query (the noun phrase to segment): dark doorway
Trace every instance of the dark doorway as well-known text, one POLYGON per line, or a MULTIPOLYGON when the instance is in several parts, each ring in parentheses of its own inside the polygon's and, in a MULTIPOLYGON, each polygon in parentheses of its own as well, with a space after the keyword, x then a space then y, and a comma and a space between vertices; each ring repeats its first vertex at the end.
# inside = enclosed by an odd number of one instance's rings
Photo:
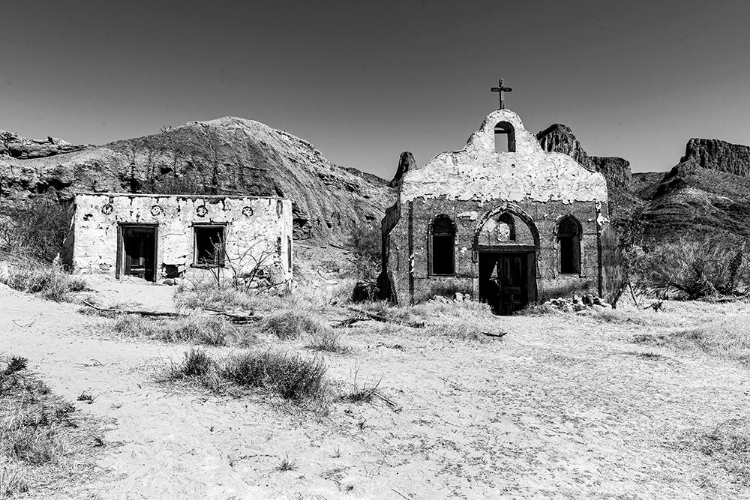
POLYGON ((156 281, 157 226, 121 226, 119 230, 120 236, 118 250, 118 275, 120 270, 127 276, 135 276, 150 281, 156 281))
POLYGON ((524 308, 528 304, 530 293, 534 287, 535 274, 533 268, 534 252, 512 253, 503 253, 480 252, 479 257, 479 289, 480 301, 488 303, 495 314, 509 315, 524 308))

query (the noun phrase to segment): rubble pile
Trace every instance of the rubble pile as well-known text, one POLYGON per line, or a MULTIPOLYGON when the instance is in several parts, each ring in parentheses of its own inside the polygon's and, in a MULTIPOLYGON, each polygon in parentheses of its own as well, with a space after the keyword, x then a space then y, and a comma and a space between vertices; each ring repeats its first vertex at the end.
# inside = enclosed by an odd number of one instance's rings
POLYGON ((553 298, 543 303, 543 305, 555 308, 564 312, 574 312, 583 311, 589 309, 610 309, 613 307, 604 300, 597 296, 592 294, 586 294, 581 296, 573 294, 572 298, 553 298))

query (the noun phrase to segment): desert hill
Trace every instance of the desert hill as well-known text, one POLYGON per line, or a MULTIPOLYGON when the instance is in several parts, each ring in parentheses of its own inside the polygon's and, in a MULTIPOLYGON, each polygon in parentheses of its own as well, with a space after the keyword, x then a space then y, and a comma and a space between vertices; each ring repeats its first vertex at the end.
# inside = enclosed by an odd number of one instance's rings
POLYGON ((226 117, 205 122, 193 122, 149 136, 118 141, 98 147, 71 146, 59 140, 31 141, 7 133, 8 140, 0 143, 0 206, 18 204, 34 198, 44 197, 62 201, 71 199, 75 191, 109 192, 274 195, 293 200, 295 238, 326 238, 346 235, 356 224, 377 224, 394 194, 386 181, 375 176, 329 162, 309 143, 292 135, 255 121, 232 117, 226 117))

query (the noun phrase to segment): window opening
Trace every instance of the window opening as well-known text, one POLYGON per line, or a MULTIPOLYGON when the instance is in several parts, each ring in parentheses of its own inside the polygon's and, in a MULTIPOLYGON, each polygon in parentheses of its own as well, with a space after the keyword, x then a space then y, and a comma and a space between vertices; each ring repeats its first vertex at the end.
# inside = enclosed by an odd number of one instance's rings
POLYGON ((516 152, 515 134, 513 126, 507 122, 500 122, 495 125, 494 131, 495 135, 495 152, 499 153, 516 152))
POLYGON ((449 217, 445 216, 440 216, 432 223, 432 268, 433 274, 440 275, 451 275, 455 273, 455 261, 454 257, 455 235, 455 229, 453 223, 449 217))
POLYGON ((224 226, 194 226, 195 244, 195 254, 194 265, 206 267, 210 266, 224 266, 224 252, 225 230, 224 226))
POLYGON ((571 274, 580 273, 580 234, 579 227, 575 220, 568 216, 560 222, 558 228, 558 237, 560 253, 560 272, 564 274, 571 274))

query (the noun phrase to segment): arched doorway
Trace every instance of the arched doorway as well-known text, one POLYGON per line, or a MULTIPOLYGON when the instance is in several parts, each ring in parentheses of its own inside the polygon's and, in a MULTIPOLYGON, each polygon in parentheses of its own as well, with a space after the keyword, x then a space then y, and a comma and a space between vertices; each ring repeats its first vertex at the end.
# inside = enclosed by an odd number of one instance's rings
POLYGON ((496 314, 507 315, 520 310, 536 299, 536 256, 539 245, 538 233, 531 219, 522 212, 505 208, 491 211, 479 220, 475 232, 475 250, 478 262, 479 296, 480 301, 488 303, 496 314))

